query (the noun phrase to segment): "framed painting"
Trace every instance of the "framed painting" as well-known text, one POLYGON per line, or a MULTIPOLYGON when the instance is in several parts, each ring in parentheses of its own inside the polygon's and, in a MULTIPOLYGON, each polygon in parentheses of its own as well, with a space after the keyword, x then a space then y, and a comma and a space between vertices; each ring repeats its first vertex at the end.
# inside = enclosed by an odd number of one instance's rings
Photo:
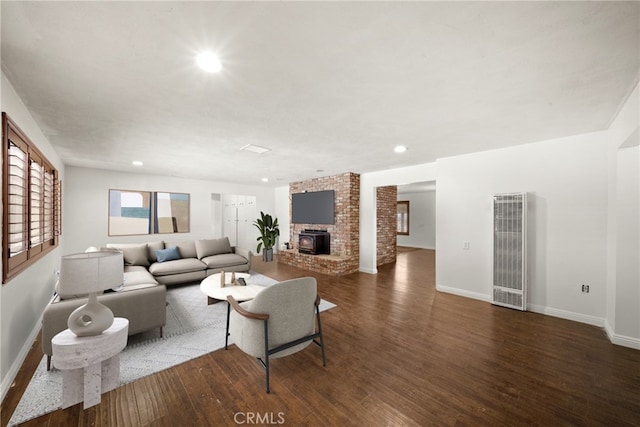
POLYGON ((169 233, 188 233, 190 230, 190 195, 185 193, 153 192, 155 211, 154 220, 154 233, 162 234, 169 233))
POLYGON ((111 189, 109 193, 109 236, 141 235, 150 234, 185 233, 190 232, 190 195, 186 193, 154 192, 130 190, 123 190, 111 189))
POLYGON ((151 192, 130 190, 115 190, 111 189, 109 192, 108 236, 140 235, 151 234, 152 230, 152 219, 151 192))

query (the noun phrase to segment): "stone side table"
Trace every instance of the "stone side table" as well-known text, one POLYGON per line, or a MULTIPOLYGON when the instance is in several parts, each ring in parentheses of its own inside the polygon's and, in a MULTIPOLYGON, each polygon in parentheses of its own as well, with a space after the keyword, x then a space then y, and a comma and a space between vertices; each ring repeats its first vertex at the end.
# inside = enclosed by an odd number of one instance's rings
POLYGON ((68 329, 59 333, 52 339, 53 359, 54 366, 63 372, 62 408, 66 408, 82 401, 84 410, 101 402, 101 394, 116 388, 119 384, 120 365, 119 354, 125 347, 127 342, 129 321, 125 318, 115 318, 113 325, 98 336, 78 337, 68 329))

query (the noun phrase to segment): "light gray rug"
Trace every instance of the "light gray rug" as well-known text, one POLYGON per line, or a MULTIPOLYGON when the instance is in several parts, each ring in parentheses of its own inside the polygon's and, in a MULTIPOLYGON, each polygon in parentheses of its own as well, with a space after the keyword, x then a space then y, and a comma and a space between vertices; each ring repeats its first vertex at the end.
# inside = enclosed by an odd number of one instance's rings
MULTIPOLYGON (((206 296, 199 290, 199 284, 168 287, 167 323, 164 329, 164 337, 160 339, 158 328, 129 337, 127 346, 120 355, 120 379, 122 384, 128 383, 195 358, 224 347, 227 304, 223 303, 207 305, 206 296)), ((58 409, 61 405, 62 383, 62 372, 54 368, 50 371, 46 372, 46 359, 44 356, 8 424, 12 426, 58 409)), ((275 280, 253 272, 249 283, 267 286, 273 284, 275 280)), ((321 312, 336 305, 322 299, 320 307, 321 312)))

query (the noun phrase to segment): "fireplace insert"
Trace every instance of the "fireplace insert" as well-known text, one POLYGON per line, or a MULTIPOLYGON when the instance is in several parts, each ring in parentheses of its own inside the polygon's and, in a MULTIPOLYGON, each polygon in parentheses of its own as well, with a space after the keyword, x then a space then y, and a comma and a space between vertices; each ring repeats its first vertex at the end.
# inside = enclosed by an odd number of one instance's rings
POLYGON ((307 229, 299 233, 299 252, 313 255, 324 254, 330 254, 330 233, 324 230, 311 230, 307 229))

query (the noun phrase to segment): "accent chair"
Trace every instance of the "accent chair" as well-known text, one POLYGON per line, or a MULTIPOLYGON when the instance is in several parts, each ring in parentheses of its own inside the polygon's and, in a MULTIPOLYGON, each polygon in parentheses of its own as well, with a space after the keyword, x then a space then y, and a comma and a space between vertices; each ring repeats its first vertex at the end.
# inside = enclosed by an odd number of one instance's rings
POLYGON ((252 300, 240 304, 231 296, 227 297, 232 309, 227 332, 234 340, 236 345, 244 352, 258 359, 266 370, 266 392, 270 393, 269 372, 270 358, 277 358, 287 356, 304 349, 313 341, 321 350, 323 367, 326 362, 319 307, 320 299, 317 293, 316 279, 312 277, 304 277, 280 282, 267 287, 252 300))

